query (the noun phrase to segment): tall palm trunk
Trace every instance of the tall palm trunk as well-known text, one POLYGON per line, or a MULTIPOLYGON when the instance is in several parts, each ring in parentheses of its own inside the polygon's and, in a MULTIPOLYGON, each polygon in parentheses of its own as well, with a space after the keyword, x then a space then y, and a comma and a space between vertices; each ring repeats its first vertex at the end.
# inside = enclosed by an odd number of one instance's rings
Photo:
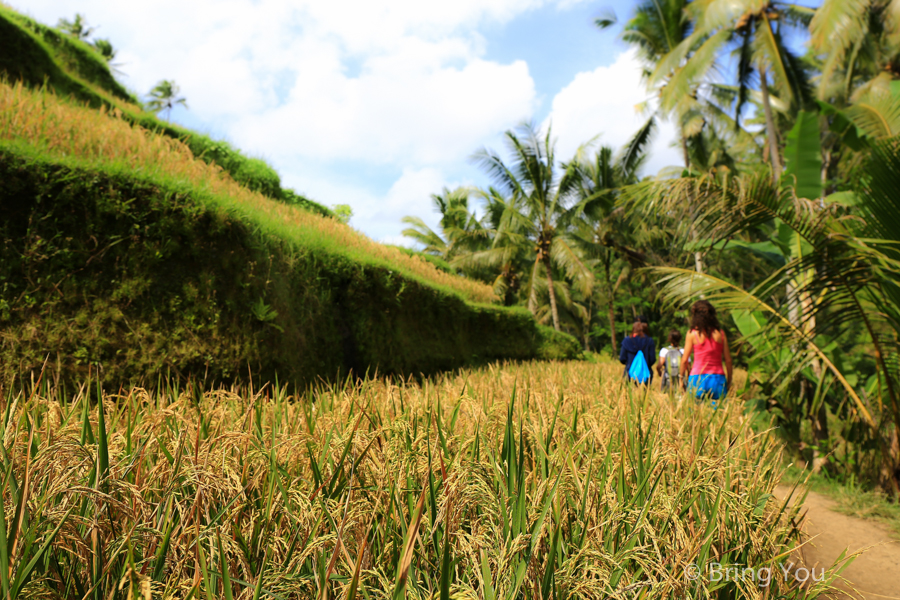
POLYGON ((583 335, 584 339, 584 351, 589 353, 590 349, 590 325, 592 318, 592 299, 589 297, 587 305, 586 317, 584 320, 584 331, 583 335))
POLYGON ((772 168, 773 180, 777 183, 780 178, 782 170, 778 149, 777 134, 775 127, 768 88, 767 73, 765 66, 760 66, 761 89, 767 132, 769 152, 772 168))
POLYGON ((543 263, 545 268, 548 285, 548 288, 553 326, 556 331, 560 331, 559 319, 558 314, 556 297, 551 270, 550 258, 548 253, 543 253, 543 263))
MULTIPOLYGON (((760 71, 761 89, 768 141, 768 148, 772 169, 773 182, 777 185, 780 179, 782 168, 778 147, 777 132, 775 126, 768 87, 767 71, 765 65, 760 65, 760 71)), ((801 327, 801 319, 806 312, 803 299, 798 297, 797 286, 793 281, 786 284, 786 295, 788 310, 788 321, 796 327, 801 327)), ((817 444, 828 437, 827 418, 823 404, 818 410, 814 410, 812 405, 813 399, 809 398, 808 416, 813 435, 817 444)), ((812 470, 817 473, 824 463, 824 459, 820 458, 818 450, 813 449, 812 470)), ((801 376, 800 387, 801 402, 807 401, 807 380, 801 376)), ((807 332, 811 334, 810 326, 815 327, 814 322, 806 325, 807 332)), ((798 246, 794 258, 799 258, 800 250, 798 246)))
MULTIPOLYGON (((690 160, 687 143, 687 139, 682 128, 681 142, 682 144, 683 157, 686 169, 690 170, 690 160)), ((695 250, 694 254, 695 264, 696 273, 703 274, 703 264, 702 255, 699 250, 695 250)), ((699 238, 693 223, 695 219, 692 213, 692 222, 691 229, 692 237, 695 243, 697 242, 699 238)))
POLYGON ((607 249, 605 260, 605 279, 607 291, 608 307, 608 313, 613 357, 618 355, 615 321, 614 296, 614 291, 610 277, 610 253, 607 249))

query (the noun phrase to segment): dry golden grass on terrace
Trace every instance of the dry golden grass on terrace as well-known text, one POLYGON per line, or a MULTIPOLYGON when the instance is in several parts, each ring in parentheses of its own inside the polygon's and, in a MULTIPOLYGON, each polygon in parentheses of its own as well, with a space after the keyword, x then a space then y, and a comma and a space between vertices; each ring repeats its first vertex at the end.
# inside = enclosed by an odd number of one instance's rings
POLYGON ((493 302, 496 298, 489 286, 438 270, 426 261, 378 243, 334 220, 274 201, 239 185, 223 170, 194 157, 186 145, 174 139, 149 132, 106 112, 73 105, 49 93, 31 90, 20 84, 10 85, 0 80, 0 139, 25 142, 52 156, 109 162, 125 166, 139 175, 171 177, 192 185, 195 189, 230 200, 254 217, 271 220, 288 230, 287 235, 313 242, 319 241, 335 252, 352 252, 389 263, 400 270, 456 291, 471 300, 479 302, 493 302))
MULTIPOLYGON (((48 389, 6 398, 5 448, 12 474, 2 486, 8 523, 25 492, 29 529, 38 540, 53 539, 20 597, 84 597, 89 587, 109 599, 117 586, 151 587, 155 598, 363 598, 429 598, 486 599, 509 598, 816 598, 827 584, 804 590, 784 578, 777 561, 797 543, 792 518, 771 495, 782 470, 779 444, 750 430, 738 400, 727 400, 721 410, 623 385, 620 366, 581 363, 495 365, 429 380, 422 385, 369 380, 290 398, 284 390, 198 392, 170 389, 151 394, 137 388, 104 398, 101 413, 93 391, 68 396, 48 389), (715 563, 772 568, 776 576, 766 586, 742 578, 710 593, 710 577, 686 578, 690 565, 715 563)), ((16 579, 38 547, 13 544, 16 579)))

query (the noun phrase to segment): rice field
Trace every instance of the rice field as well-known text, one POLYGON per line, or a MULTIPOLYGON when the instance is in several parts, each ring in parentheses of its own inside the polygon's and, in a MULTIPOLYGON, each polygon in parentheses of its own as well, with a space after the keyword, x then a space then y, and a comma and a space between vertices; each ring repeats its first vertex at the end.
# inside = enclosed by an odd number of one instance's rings
POLYGON ((472 301, 487 303, 497 301, 491 286, 441 271, 425 260, 372 240, 340 222, 273 200, 240 185, 225 171, 194 156, 186 144, 172 138, 155 134, 122 119, 118 111, 97 110, 77 105, 44 91, 32 90, 20 83, 10 84, 0 79, 0 140, 25 144, 30 148, 54 159, 76 159, 84 163, 104 165, 122 169, 130 176, 174 181, 192 188, 198 201, 210 201, 222 208, 238 211, 255 225, 262 225, 266 232, 307 247, 313 246, 368 262, 374 261, 408 275, 455 292, 472 301))
POLYGON ((623 385, 619 365, 547 362, 495 365, 418 382, 370 379, 323 387, 294 395, 284 388, 199 390, 174 385, 151 393, 139 388, 104 394, 89 384, 69 393, 40 382, 21 392, 3 391, 3 475, 0 538, 0 584, 3 598, 172 599, 417 598, 814 598, 826 588, 833 569, 819 582, 801 585, 778 569, 796 543, 797 516, 771 497, 783 467, 780 447, 767 433, 753 433, 737 399, 714 411, 707 405, 623 385), (772 569, 770 581, 708 576, 710 564, 772 569))

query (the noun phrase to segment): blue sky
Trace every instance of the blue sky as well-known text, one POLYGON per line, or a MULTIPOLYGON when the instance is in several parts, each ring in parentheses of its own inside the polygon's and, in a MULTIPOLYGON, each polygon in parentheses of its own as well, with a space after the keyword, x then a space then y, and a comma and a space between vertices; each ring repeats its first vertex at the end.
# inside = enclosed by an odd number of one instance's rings
MULTIPOLYGON (((402 215, 416 215, 436 224, 428 196, 446 186, 487 184, 486 180, 468 158, 483 146, 501 148, 501 133, 526 119, 545 126, 552 120, 560 158, 569 158, 579 145, 602 133, 601 142, 619 148, 644 120, 635 107, 646 99, 634 57, 618 39, 618 29, 598 31, 591 21, 603 11, 614 7, 621 23, 630 15, 634 3, 567 0, 458 0, 454 3, 345 0, 162 0, 152 3, 125 3, 106 0, 10 0, 14 7, 50 25, 79 13, 119 50, 123 83, 142 94, 163 78, 176 80, 190 108, 173 110, 172 120, 235 144, 247 153, 267 160, 280 172, 284 184, 327 205, 349 203, 356 214, 350 224, 377 240, 401 243, 402 215)), ((650 173, 679 162, 678 152, 669 147, 675 132, 666 126, 659 133, 646 171, 650 173)))

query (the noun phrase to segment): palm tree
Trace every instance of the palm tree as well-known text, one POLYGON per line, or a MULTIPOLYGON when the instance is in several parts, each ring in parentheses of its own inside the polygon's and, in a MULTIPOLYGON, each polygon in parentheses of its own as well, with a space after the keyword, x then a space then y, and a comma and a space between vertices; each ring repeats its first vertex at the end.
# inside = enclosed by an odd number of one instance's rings
POLYGON ((773 101, 770 84, 779 95, 776 103, 795 112, 811 101, 811 92, 805 67, 799 57, 795 56, 784 43, 785 30, 803 30, 810 22, 815 12, 811 9, 775 0, 695 0, 686 8, 694 23, 694 31, 671 52, 660 61, 650 79, 651 85, 668 78, 660 98, 663 110, 672 110, 699 85, 712 86, 710 78, 723 54, 733 50, 738 60, 733 120, 739 125, 742 112, 752 95, 751 80, 758 74, 760 101, 765 117, 769 156, 774 180, 778 180, 783 172, 778 147, 778 132, 773 114, 773 101))
MULTIPOLYGON (((708 125, 729 120, 725 111, 714 101, 715 95, 700 96, 696 82, 691 89, 680 95, 677 102, 659 106, 644 127, 651 131, 659 118, 675 118, 678 128, 685 169, 697 168, 702 170, 719 165, 734 166, 729 153, 721 151, 724 146, 736 147, 733 137, 745 138, 749 137, 740 127, 718 127, 712 130, 708 125)), ((659 69, 660 63, 677 52, 691 35, 693 26, 688 14, 689 0, 645 0, 635 8, 634 16, 625 24, 622 39, 636 49, 638 58, 643 66, 643 78, 654 97, 660 97, 665 94, 672 72, 655 74, 659 69)), ((595 24, 603 30, 615 22, 614 16, 596 20, 595 24)), ((702 252, 698 250, 694 253, 696 271, 703 272, 702 252)), ((745 146, 748 140, 741 139, 745 146)))
POLYGON ((168 121, 172 108, 177 105, 181 105, 187 108, 186 98, 179 96, 180 90, 179 86, 173 81, 169 80, 162 80, 152 88, 149 95, 150 99, 147 103, 148 110, 155 112, 166 111, 166 120, 168 121))
POLYGON ((94 46, 107 62, 112 62, 115 58, 117 52, 108 39, 96 39, 93 43, 94 46))
POLYGON ((537 314, 538 302, 536 282, 542 268, 546 281, 553 327, 560 331, 560 325, 554 277, 554 265, 573 277, 591 278, 590 270, 561 234, 576 214, 575 204, 578 199, 579 174, 575 164, 561 165, 557 163, 550 127, 542 138, 532 125, 522 125, 516 131, 510 130, 504 134, 512 159, 508 164, 495 152, 485 148, 474 156, 475 161, 486 171, 493 181, 500 211, 494 250, 503 249, 505 254, 510 254, 513 247, 518 253, 524 244, 533 245, 534 259, 531 270, 528 306, 532 314, 537 314))
MULTIPOLYGON (((642 77, 647 83, 658 63, 667 55, 674 51, 690 34, 691 24, 687 18, 686 9, 689 0, 645 0, 635 8, 634 16, 625 24, 621 36, 624 41, 636 49, 638 59, 643 65, 642 77)), ((693 119, 696 115, 681 114, 677 117, 684 159, 686 168, 690 168, 690 160, 687 150, 688 130, 693 131, 698 123, 693 119)), ((611 25, 615 19, 596 19, 595 24, 602 29, 611 25)), ((648 86, 650 93, 659 93, 653 86, 648 86)), ((650 116, 651 121, 655 120, 657 115, 650 116)), ((682 112, 687 113, 682 105, 682 112)))
POLYGON ((621 188, 638 182, 638 170, 646 158, 646 151, 653 133, 651 120, 632 139, 622 150, 618 157, 614 158, 614 151, 609 147, 601 147, 591 156, 587 155, 588 146, 580 147, 573 162, 580 176, 579 187, 580 207, 583 211, 583 218, 576 221, 572 230, 567 235, 570 245, 577 250, 588 264, 599 268, 604 285, 603 290, 607 304, 610 334, 613 354, 617 352, 617 341, 614 300, 617 292, 632 266, 645 266, 646 257, 634 244, 645 237, 645 228, 633 226, 631 215, 617 202, 621 188), (615 258, 623 259, 627 266, 613 283, 611 268, 615 258))
POLYGON ((454 257, 452 265, 465 273, 476 274, 492 284, 495 294, 504 300, 504 305, 511 306, 517 302, 520 292, 524 289, 528 298, 532 298, 532 281, 528 277, 534 262, 534 244, 529 240, 528 230, 523 221, 504 221, 504 215, 511 211, 521 210, 516 197, 507 197, 495 188, 489 187, 485 190, 476 190, 484 203, 485 215, 481 222, 482 230, 476 238, 478 243, 454 257))
POLYGON ((109 67, 112 72, 121 75, 125 74, 119 69, 122 64, 113 62, 118 52, 108 39, 96 39, 93 43, 94 48, 98 51, 108 64, 109 67))
POLYGON ((77 13, 72 21, 62 18, 58 21, 57 28, 79 39, 86 40, 94 30, 94 28, 88 27, 87 22, 83 15, 79 13, 77 13))
POLYGON ((435 232, 420 217, 406 216, 401 221, 412 226, 402 231, 402 235, 411 239, 423 246, 422 251, 440 257, 449 262, 463 253, 478 249, 485 246, 487 241, 487 233, 477 218, 469 209, 469 198, 473 191, 466 187, 459 187, 452 191, 445 187, 441 193, 431 195, 432 204, 441 215, 440 224, 441 233, 435 232))

